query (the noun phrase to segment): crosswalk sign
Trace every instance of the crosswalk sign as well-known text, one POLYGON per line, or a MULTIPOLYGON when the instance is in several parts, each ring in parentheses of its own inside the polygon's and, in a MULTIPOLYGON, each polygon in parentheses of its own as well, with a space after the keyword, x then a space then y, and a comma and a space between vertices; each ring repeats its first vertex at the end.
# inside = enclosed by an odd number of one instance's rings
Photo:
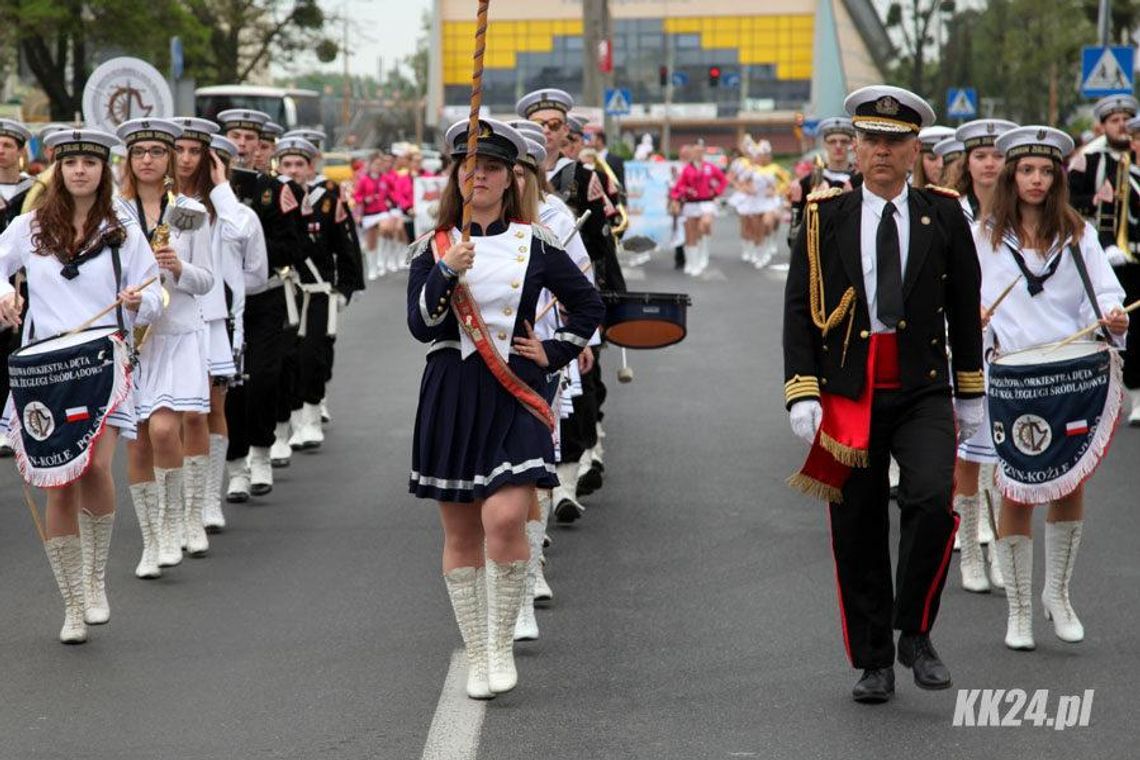
POLYGON ((958 119, 971 119, 977 117, 977 97, 975 88, 949 88, 947 94, 947 117, 958 119))
POLYGON ((631 111, 632 98, 630 90, 625 88, 607 88, 604 96, 605 110, 606 115, 615 116, 628 115, 631 111))
POLYGON ((1082 59, 1081 96, 1088 98, 1097 98, 1119 94, 1133 94, 1134 48, 1127 46, 1087 46, 1082 49, 1082 59))

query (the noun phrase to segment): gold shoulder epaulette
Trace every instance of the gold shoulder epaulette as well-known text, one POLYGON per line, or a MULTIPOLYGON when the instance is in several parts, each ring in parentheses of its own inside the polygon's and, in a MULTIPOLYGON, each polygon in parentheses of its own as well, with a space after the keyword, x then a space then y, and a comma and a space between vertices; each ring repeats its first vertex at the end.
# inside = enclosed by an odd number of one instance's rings
POLYGON ((926 185, 925 189, 935 193, 936 194, 955 199, 959 198, 960 194, 955 190, 953 189, 935 185, 926 185))
POLYGON ((813 203, 831 199, 848 192, 841 187, 829 187, 829 188, 817 191, 812 193, 807 196, 807 201, 813 203))

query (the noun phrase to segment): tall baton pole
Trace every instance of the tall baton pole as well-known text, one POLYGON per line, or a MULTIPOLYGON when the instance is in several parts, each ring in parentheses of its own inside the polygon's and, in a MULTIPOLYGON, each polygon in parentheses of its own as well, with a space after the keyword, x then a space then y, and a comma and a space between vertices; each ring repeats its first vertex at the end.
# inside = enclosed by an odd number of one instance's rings
POLYGON ((467 242, 470 238, 471 216, 471 204, 474 188, 474 175, 479 127, 479 115, 483 91, 482 85, 488 18, 489 0, 479 0, 476 28, 475 49, 473 59, 473 72, 468 129, 468 138, 464 169, 466 176, 463 186, 462 241, 467 242))

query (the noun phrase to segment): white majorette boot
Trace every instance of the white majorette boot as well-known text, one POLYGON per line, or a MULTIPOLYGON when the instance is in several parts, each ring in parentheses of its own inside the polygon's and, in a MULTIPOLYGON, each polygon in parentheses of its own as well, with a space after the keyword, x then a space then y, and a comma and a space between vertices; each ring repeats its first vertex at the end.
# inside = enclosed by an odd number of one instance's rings
POLYGON ((527 569, 522 600, 514 630, 514 641, 520 641, 538 640, 539 636, 534 604, 536 583, 536 578, 541 566, 542 543, 544 531, 544 523, 537 521, 527 521, 526 530, 530 554, 530 558, 527 564, 527 569))
POLYGON ((977 538, 979 517, 978 505, 980 500, 980 494, 967 495, 957 494, 954 498, 954 506, 961 519, 958 533, 961 538, 960 568, 963 588, 968 591, 978 593, 987 593, 991 590, 987 574, 983 550, 977 538))
POLYGON ((274 467, 286 467, 290 465, 292 451, 296 448, 300 448, 299 444, 295 447, 293 446, 294 440, 299 432, 298 428, 300 420, 299 412, 295 411, 291 413, 290 422, 277 422, 275 428, 275 439, 269 450, 270 463, 274 467))
POLYGON ((206 498, 206 485, 210 463, 208 455, 194 455, 185 458, 184 512, 185 516, 186 551, 193 557, 203 557, 209 550, 209 543, 203 520, 204 502, 206 498))
POLYGON ((400 271, 400 265, 401 255, 404 250, 404 245, 398 240, 394 238, 389 241, 389 245, 387 265, 389 273, 396 273, 400 271))
POLYGON ((171 567, 179 565, 182 561, 182 550, 177 534, 177 523, 183 516, 183 468, 159 468, 155 467, 155 472, 159 498, 159 567, 171 567))
POLYGON ((364 250, 366 261, 366 265, 367 279, 370 281, 377 279, 377 263, 378 253, 375 248, 371 249, 365 248, 364 250))
POLYGON ((995 542, 998 561, 1001 565, 1006 584, 1005 588, 1008 606, 1008 619, 1005 643, 1008 648, 1027 651, 1035 649, 1032 627, 1032 590, 1033 548, 1032 537, 1015 534, 1001 538, 995 542))
POLYGON ((774 243, 775 240, 774 233, 757 245, 757 250, 754 265, 757 270, 762 269, 769 265, 776 252, 776 248, 769 243, 774 243))
POLYGON ((488 667, 487 644, 488 636, 487 613, 487 597, 484 568, 461 567, 444 574, 445 583, 464 645, 468 664, 467 695, 474 699, 489 699, 494 696, 488 684, 488 667))
POLYGON ((539 523, 542 529, 539 541, 539 556, 536 568, 534 595, 535 602, 551 602, 553 597, 552 591, 545 578, 544 569, 545 560, 543 554, 543 549, 547 542, 545 532, 551 508, 551 492, 546 490, 540 490, 538 496, 540 515, 539 523))
POLYGON ((328 407, 326 398, 322 398, 319 405, 321 422, 325 424, 331 423, 332 419, 328 407))
POLYGON ((697 246, 689 245, 684 245, 683 248, 685 260, 685 265, 682 272, 687 275, 694 275, 697 264, 697 246))
POLYGON ((115 513, 111 512, 105 515, 95 516, 81 509, 78 515, 82 555, 82 570, 85 606, 84 620, 89 625, 98 625, 108 623, 110 615, 109 606, 106 594, 105 577, 115 513))
POLYGON ((1131 403, 1131 411, 1128 420, 1129 426, 1140 426, 1140 389, 1133 389, 1129 391, 1131 403))
POLYGON ((579 468, 579 462, 564 462, 556 465, 556 472, 561 483, 553 489, 554 512, 558 523, 572 523, 583 515, 585 510, 577 498, 577 487, 579 468))
POLYGON ((250 447, 248 460, 250 475, 250 492, 254 495, 263 495, 272 491, 273 485, 273 475, 269 448, 261 447, 250 447))
POLYGON ((525 588, 528 561, 521 560, 500 564, 488 558, 486 566, 487 570, 488 602, 487 606, 489 631, 488 648, 488 683, 493 694, 511 691, 517 684, 517 675, 513 655, 514 631, 525 588))
POLYGON ((81 541, 79 535, 67 535, 50 538, 43 544, 65 605, 65 620, 60 633, 60 641, 65 644, 75 644, 84 643, 87 639, 87 625, 84 619, 85 606, 81 541))
POLYGON ((226 500, 230 503, 243 503, 248 501, 250 497, 250 472, 247 459, 244 458, 225 462, 228 476, 228 484, 226 500))
POLYGON ((303 449, 318 448, 324 441, 324 436, 322 428, 322 414, 320 404, 304 403, 301 413, 304 432, 303 449))
POLYGON ((1084 639, 1084 629, 1070 603, 1070 582, 1083 530, 1083 521, 1064 522, 1046 522, 1045 531, 1046 576, 1042 599, 1046 619, 1052 620, 1057 637, 1066 642, 1077 643, 1084 639))
POLYGON ((994 539, 993 523, 990 516, 992 514, 996 516, 997 509, 1000 505, 1001 494, 996 485, 995 476, 996 465, 991 463, 984 463, 980 465, 979 484, 979 493, 981 497, 979 501, 979 510, 981 514, 979 520, 978 539, 980 544, 989 545, 994 539))
POLYGON ((136 578, 145 579, 153 579, 161 577, 161 569, 158 562, 159 556, 161 516, 159 504, 158 485, 154 480, 130 485, 129 489, 141 532, 143 545, 143 552, 135 571, 136 578))
POLYGON ((209 458, 206 482, 206 488, 202 520, 205 529, 208 533, 221 531, 225 526, 225 519, 221 504, 221 490, 225 465, 225 457, 228 441, 225 436, 218 434, 211 434, 209 438, 210 442, 209 458))

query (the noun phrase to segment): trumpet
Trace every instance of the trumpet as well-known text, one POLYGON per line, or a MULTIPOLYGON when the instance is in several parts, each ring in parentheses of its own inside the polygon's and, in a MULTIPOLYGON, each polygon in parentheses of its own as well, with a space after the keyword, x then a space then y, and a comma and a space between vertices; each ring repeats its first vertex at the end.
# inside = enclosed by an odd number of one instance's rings
MULTIPOLYGON (((611 230, 615 237, 625 232, 629 225, 629 218, 623 201, 619 200, 617 204, 617 208, 620 218, 619 224, 615 225, 611 230)), ((606 175, 608 179, 614 183, 619 189, 619 194, 624 194, 624 189, 607 163, 600 155, 596 155, 596 161, 606 175)))
MULTIPOLYGON (((168 219, 168 214, 164 214, 155 228, 150 241, 152 251, 156 251, 169 246, 171 229, 168 219)), ((134 332, 135 351, 140 352, 150 335, 153 324, 148 324, 141 327, 135 327, 134 332)), ((166 192, 166 208, 171 209, 175 203, 175 199, 173 191, 174 179, 168 176, 164 180, 164 188, 166 192)), ((168 291, 162 286, 162 298, 164 308, 169 305, 170 296, 168 291)))

